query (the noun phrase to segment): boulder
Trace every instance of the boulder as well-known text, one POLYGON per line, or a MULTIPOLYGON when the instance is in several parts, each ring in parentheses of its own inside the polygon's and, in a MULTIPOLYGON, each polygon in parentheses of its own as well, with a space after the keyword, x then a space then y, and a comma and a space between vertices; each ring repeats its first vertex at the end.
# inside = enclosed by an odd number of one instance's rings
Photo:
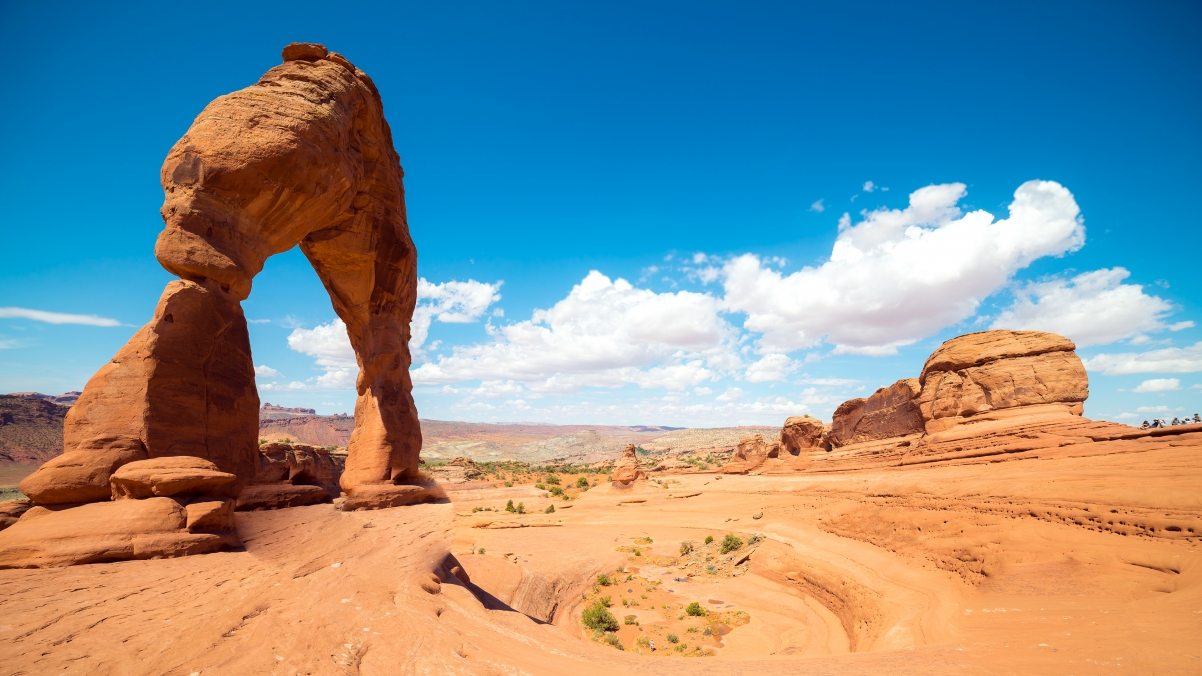
POLYGON ((826 430, 823 422, 808 416, 793 416, 786 420, 781 432, 780 441, 781 453, 797 456, 810 450, 823 447, 825 443, 826 430))
POLYGON ((745 437, 740 440, 727 464, 722 467, 720 471, 724 473, 743 474, 761 467, 774 451, 779 452, 777 443, 770 444, 766 443, 761 435, 757 435, 745 437))
POLYGON ((243 511, 279 509, 331 502, 333 498, 327 490, 319 486, 307 485, 295 485, 288 483, 279 483, 275 484, 251 485, 244 488, 237 499, 237 511, 243 511))
POLYGON ((186 527, 191 532, 222 532, 233 531, 235 527, 234 519, 235 501, 227 498, 200 498, 189 501, 186 505, 186 527))
POLYGON ((921 375, 922 391, 916 401, 927 433, 946 429, 969 417, 1000 410, 1046 404, 1061 404, 1065 411, 1081 415, 1083 403, 1088 396, 1088 376, 1072 342, 1055 334, 1031 331, 1003 331, 999 330, 964 335, 947 341, 928 359, 921 375))
POLYGON ((44 508, 31 509, 14 525, 0 532, 0 568, 39 568, 134 559, 178 556, 205 552, 237 546, 237 539, 232 534, 190 533, 187 529, 187 511, 175 499, 162 497, 145 499, 98 502, 56 511, 44 508))
POLYGON ((640 469, 635 444, 628 444, 624 450, 620 458, 615 465, 613 472, 613 478, 614 482, 625 485, 629 485, 637 480, 647 478, 646 470, 640 469))
POLYGON ((133 439, 100 438, 89 440, 89 444, 99 446, 70 451, 48 461, 20 482, 19 487, 24 494, 40 504, 71 504, 109 500, 111 495, 110 479, 112 474, 125 464, 146 459, 146 453, 139 440, 133 439))
POLYGON ((869 397, 849 400, 838 407, 833 415, 830 437, 832 446, 837 447, 855 443, 905 436, 924 432, 923 420, 916 400, 920 390, 919 378, 902 379, 888 387, 880 388, 869 397))
POLYGON ((201 458, 185 456, 174 456, 132 462, 121 467, 111 476, 112 500, 141 499, 153 497, 214 495, 225 485, 236 480, 236 475, 218 471, 214 464, 201 458))

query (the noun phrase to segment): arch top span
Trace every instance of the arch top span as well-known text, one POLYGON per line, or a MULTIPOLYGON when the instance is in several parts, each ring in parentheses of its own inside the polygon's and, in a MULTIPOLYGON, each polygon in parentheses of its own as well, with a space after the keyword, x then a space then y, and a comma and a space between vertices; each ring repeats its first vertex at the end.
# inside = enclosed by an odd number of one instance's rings
POLYGON ((233 496, 253 477, 258 439, 258 400, 246 324, 240 303, 250 295, 253 279, 268 257, 299 245, 327 289, 334 310, 344 323, 359 366, 355 420, 342 486, 353 502, 357 493, 374 495, 375 507, 412 500, 390 495, 387 487, 417 481, 421 433, 411 393, 409 335, 417 288, 416 251, 407 226, 402 170, 378 91, 368 76, 341 56, 315 44, 294 43, 283 50, 284 63, 269 70, 255 84, 211 101, 169 152, 160 173, 165 197, 161 212, 165 225, 156 242, 155 255, 164 268, 182 279, 167 285, 153 318, 89 382, 65 423, 64 450, 78 459, 73 480, 97 484, 123 463, 139 458, 178 455, 199 455, 239 478, 226 489, 233 496))

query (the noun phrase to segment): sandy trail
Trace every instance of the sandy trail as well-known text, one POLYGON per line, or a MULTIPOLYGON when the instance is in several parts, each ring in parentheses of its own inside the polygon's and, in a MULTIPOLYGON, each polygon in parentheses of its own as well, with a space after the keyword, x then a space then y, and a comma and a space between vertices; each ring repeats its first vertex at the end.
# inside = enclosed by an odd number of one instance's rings
MULTIPOLYGON (((600 485, 567 504, 529 486, 451 490, 452 503, 343 514, 326 505, 237 515, 246 551, 54 569, 0 571, 0 674, 153 674, 632 673, 773 674, 780 673, 1185 674, 1202 672, 1202 554, 1191 524, 1202 522, 1202 444, 1177 442, 1105 447, 1092 443, 1040 453, 1041 458, 785 476, 674 475, 665 489, 652 480, 628 491, 600 485), (578 618, 597 575, 622 569, 633 579, 602 591, 614 596, 614 615, 634 614, 640 623, 618 632, 629 649, 639 635, 660 636, 683 624, 657 608, 695 600, 717 611, 745 611, 751 620, 722 637, 714 657, 680 658, 659 638, 655 654, 624 653, 592 639, 578 618), (674 566, 680 543, 730 533, 764 538, 733 578, 674 566), (450 550, 472 578, 466 586, 451 578, 433 595, 420 586, 450 550), (529 515, 471 511, 473 507, 501 508, 508 499, 525 502, 529 515), (652 538, 636 557, 630 550, 638 538, 652 538), (632 585, 641 578, 656 591, 648 593, 632 585)), ((699 632, 681 638, 700 646, 699 632)))

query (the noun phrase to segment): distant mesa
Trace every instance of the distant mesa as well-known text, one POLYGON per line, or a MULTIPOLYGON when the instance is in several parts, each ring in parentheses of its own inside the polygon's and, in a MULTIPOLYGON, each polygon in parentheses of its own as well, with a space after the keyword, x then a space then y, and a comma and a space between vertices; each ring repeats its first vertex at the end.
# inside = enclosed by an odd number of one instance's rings
POLYGON ((6 396, 22 397, 47 401, 58 404, 68 406, 73 406, 77 401, 82 393, 79 391, 73 391, 58 395, 48 395, 37 392, 12 392, 6 396))
POLYGON ((16 393, 8 395, 0 395, 0 462, 23 464, 40 464, 62 453, 63 447, 63 422, 70 408, 66 405, 57 403, 48 395, 26 396, 34 393, 16 393))
POLYGON ((316 410, 311 408, 297 407, 292 407, 292 408, 275 405, 268 403, 264 403, 261 410, 264 412, 285 413, 308 415, 316 415, 316 410))

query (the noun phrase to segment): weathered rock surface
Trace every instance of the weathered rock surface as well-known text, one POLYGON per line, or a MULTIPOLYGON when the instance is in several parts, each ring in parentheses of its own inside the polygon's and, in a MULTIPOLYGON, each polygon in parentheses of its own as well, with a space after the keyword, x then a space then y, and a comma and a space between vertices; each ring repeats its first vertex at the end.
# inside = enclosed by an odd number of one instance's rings
POLYGON ((446 500, 446 493, 435 481, 398 485, 381 484, 371 485, 364 485, 348 495, 345 501, 337 506, 343 511, 369 510, 403 506, 427 502, 438 502, 446 500))
POLYGON ((16 523, 26 511, 28 511, 33 505, 32 501, 26 498, 19 498, 10 500, 0 501, 0 531, 16 523))
POLYGON ((769 457, 777 457, 780 446, 776 443, 768 444, 759 434, 745 437, 738 443, 729 461, 719 470, 723 473, 743 474, 761 467, 769 457))
POLYGON ((800 452, 821 447, 825 441, 826 430, 824 425, 820 420, 806 416, 795 416, 787 419, 782 429, 780 443, 782 452, 797 456, 800 452))
POLYGON ((218 489, 230 498, 255 477, 259 403, 242 306, 266 258, 300 245, 329 292, 336 312, 345 324, 360 367, 355 431, 349 443, 348 471, 340 478, 347 491, 364 484, 389 484, 417 478, 421 434, 410 390, 409 324, 416 299, 416 254, 406 222, 401 169, 377 89, 366 74, 320 45, 292 44, 284 50, 284 63, 265 74, 255 85, 212 101, 168 154, 160 174, 166 200, 161 211, 166 226, 155 244, 158 261, 181 280, 168 283, 152 318, 90 381, 64 423, 64 447, 71 459, 34 475, 29 484, 38 502, 59 503, 108 499, 101 490, 121 461, 195 455, 236 478, 218 489))
POLYGON ((922 415, 916 402, 920 390, 919 379, 903 379, 890 386, 878 389, 871 397, 848 400, 838 407, 832 419, 830 441, 835 446, 920 433, 924 430, 922 415))
POLYGON ((244 488, 237 499, 237 511, 246 511, 265 509, 279 509, 331 502, 332 498, 329 492, 320 486, 308 485, 295 485, 288 483, 274 483, 276 484, 251 485, 244 488))
POLYGON ((146 459, 146 453, 137 439, 110 439, 102 438, 94 441, 101 448, 71 451, 50 460, 20 482, 20 489, 24 494, 40 504, 72 504, 108 500, 112 493, 110 482, 111 474, 125 464, 146 459))
POLYGON ((615 465, 613 472, 613 480, 617 483, 628 485, 639 479, 647 479, 646 471, 640 468, 635 444, 628 444, 624 450, 621 457, 615 465))
POLYGON ((157 497, 144 500, 126 500, 94 503, 57 511, 36 507, 27 512, 16 524, 0 532, 0 568, 40 568, 131 559, 178 556, 212 551, 238 545, 232 534, 192 533, 187 530, 188 514, 184 507, 171 498, 157 497))
POLYGON ((473 480, 485 474, 472 459, 464 457, 456 457, 448 464, 428 469, 427 474, 440 482, 449 483, 461 483, 473 480))
MULTIPOLYGON (((305 485, 322 487, 333 499, 341 494, 339 480, 345 466, 346 456, 320 447, 302 444, 268 443, 259 446, 256 471, 253 483, 259 484, 285 483, 299 486, 305 485)), ((239 496, 241 501, 245 497, 244 493, 239 496)))
POLYGON ((155 497, 215 495, 222 487, 237 479, 234 475, 218 471, 213 463, 201 458, 186 456, 172 456, 128 463, 113 473, 110 480, 113 500, 140 499, 155 497))

